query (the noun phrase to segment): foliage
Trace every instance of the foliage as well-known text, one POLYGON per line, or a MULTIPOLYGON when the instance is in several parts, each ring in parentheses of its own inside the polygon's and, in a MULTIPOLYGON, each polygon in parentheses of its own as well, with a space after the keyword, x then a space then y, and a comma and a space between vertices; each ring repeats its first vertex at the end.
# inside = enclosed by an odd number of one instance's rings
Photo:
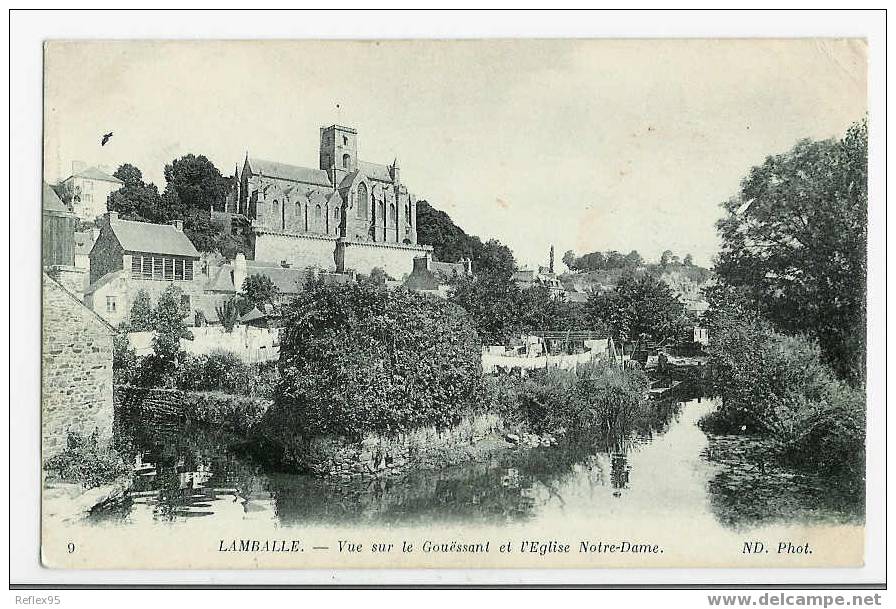
POLYGON ((208 210, 221 207, 230 186, 230 180, 224 177, 209 159, 203 155, 187 154, 165 165, 164 174, 167 183, 166 193, 170 192, 176 194, 178 203, 183 209, 208 210))
POLYGON ((448 427, 476 405, 481 375, 480 344, 470 320, 462 310, 441 299, 403 290, 389 291, 358 284, 326 286, 315 280, 284 310, 279 366, 281 379, 273 412, 279 432, 288 436, 341 435, 356 439, 371 431, 390 435, 427 425, 448 427))
POLYGON ((113 336, 113 380, 115 384, 129 384, 133 382, 138 373, 140 365, 134 350, 130 346, 128 334, 131 330, 130 326, 126 323, 122 322, 117 326, 115 334, 113 336))
POLYGON ((186 313, 181 307, 181 300, 182 290, 172 283, 163 291, 158 300, 154 315, 155 320, 154 327, 155 331, 152 341, 154 353, 162 367, 176 367, 183 354, 180 344, 181 339, 193 339, 192 335, 187 328, 184 319, 186 313))
POLYGON ((484 271, 471 277, 467 276, 460 277, 453 283, 449 296, 449 300, 464 309, 473 321, 476 330, 483 343, 492 345, 506 344, 522 330, 522 321, 520 317, 521 291, 513 279, 512 273, 484 271))
POLYGON ((142 179, 142 172, 136 167, 127 163, 120 166, 113 175, 125 183, 121 188, 109 194, 107 201, 107 208, 111 211, 118 212, 122 219, 160 223, 167 222, 162 204, 162 199, 155 184, 145 183, 142 179))
POLYGON ((176 386, 180 389, 191 391, 217 391, 229 394, 236 394, 254 397, 273 397, 277 376, 276 366, 272 363, 258 364, 246 364, 234 353, 222 350, 216 350, 204 355, 187 355, 178 369, 176 379, 176 386))
POLYGON ((230 333, 233 329, 241 316, 250 311, 252 306, 247 299, 240 295, 235 296, 223 302, 215 307, 218 320, 226 332, 230 333))
POLYGON ((623 254, 615 250, 611 250, 604 252, 599 251, 587 253, 580 257, 576 257, 574 251, 570 250, 564 254, 563 261, 570 270, 586 272, 590 271, 616 269, 632 269, 641 266, 644 262, 643 258, 635 249, 628 254, 623 254))
POLYGON ((617 340, 630 341, 644 339, 656 342, 662 342, 674 338, 680 334, 681 326, 684 322, 682 304, 666 283, 648 272, 638 277, 632 274, 623 275, 613 291, 593 293, 586 304, 587 314, 595 328, 603 323, 617 340))
POLYGON ((258 308, 263 311, 266 305, 273 305, 277 303, 279 296, 279 290, 270 278, 264 275, 257 274, 253 274, 246 277, 241 288, 242 292, 250 305, 258 308))
POLYGON ((151 331, 155 328, 155 318, 149 293, 140 288, 135 296, 130 313, 130 331, 138 332, 151 331))
POLYGON ((478 260, 483 245, 479 237, 467 235, 460 227, 455 225, 448 214, 431 206, 427 201, 421 200, 416 203, 417 217, 417 234, 418 242, 432 245, 434 249, 434 257, 438 260, 448 262, 455 262, 463 258, 478 260))
POLYGON ((132 471, 120 455, 112 447, 100 445, 95 431, 87 437, 75 432, 68 432, 66 448, 61 452, 47 460, 44 466, 45 470, 52 472, 62 480, 80 483, 84 488, 93 488, 110 483, 132 471))
POLYGON ((517 424, 536 433, 555 432, 562 428, 571 433, 587 435, 599 428, 608 429, 625 427, 635 419, 635 413, 644 407, 644 395, 648 385, 646 376, 639 370, 625 370, 601 361, 568 371, 558 369, 538 370, 523 378, 508 376, 487 377, 485 381, 484 402, 512 424, 517 424))
POLYGON ((769 322, 756 312, 749 298, 729 289, 720 289, 711 295, 713 307, 706 316, 711 338, 708 350, 715 373, 714 390, 723 399, 720 408, 701 423, 705 428, 722 432, 742 431, 765 434, 775 439, 786 456, 826 470, 845 470, 860 476, 864 470, 865 398, 864 393, 840 380, 829 366, 824 363, 817 343, 804 337, 787 337, 776 333, 769 322))
POLYGON ((724 284, 741 288, 752 304, 780 330, 789 333, 805 333, 817 338, 825 360, 844 378, 855 384, 864 383, 866 250, 867 234, 867 120, 851 126, 843 139, 836 141, 801 141, 788 152, 768 157, 762 165, 753 168, 743 181, 738 196, 722 204, 727 215, 716 224, 723 244, 715 270, 724 284))

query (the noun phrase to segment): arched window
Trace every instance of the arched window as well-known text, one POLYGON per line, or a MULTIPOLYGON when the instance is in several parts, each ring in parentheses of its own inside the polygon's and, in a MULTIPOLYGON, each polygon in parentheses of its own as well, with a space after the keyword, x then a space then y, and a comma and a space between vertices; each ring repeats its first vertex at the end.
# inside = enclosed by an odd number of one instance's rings
POLYGON ((333 218, 337 220, 340 218, 340 210, 338 206, 337 206, 333 208, 333 218))
POLYGON ((397 220, 396 211, 396 207, 394 203, 392 203, 391 205, 390 203, 389 214, 389 220, 390 224, 396 224, 397 220))
POLYGON ((342 164, 343 168, 348 168, 350 163, 350 155, 348 154, 344 154, 342 158, 342 164))
POLYGON ((279 203, 277 199, 273 200, 273 211, 275 214, 279 213, 279 203))
POLYGON ((356 196, 357 196, 356 214, 358 218, 366 218, 368 215, 368 191, 366 186, 363 182, 358 185, 356 196))
POLYGON ((377 209, 378 213, 378 218, 381 224, 385 225, 385 200, 379 201, 377 209))
POLYGON ((347 136, 343 136, 343 145, 348 145, 348 140, 347 136))
POLYGON ((301 218, 302 214, 302 210, 301 203, 300 201, 296 201, 295 204, 295 215, 297 218, 301 218))
POLYGON ((321 220, 322 214, 322 210, 320 204, 317 204, 315 208, 315 220, 319 223, 321 220))

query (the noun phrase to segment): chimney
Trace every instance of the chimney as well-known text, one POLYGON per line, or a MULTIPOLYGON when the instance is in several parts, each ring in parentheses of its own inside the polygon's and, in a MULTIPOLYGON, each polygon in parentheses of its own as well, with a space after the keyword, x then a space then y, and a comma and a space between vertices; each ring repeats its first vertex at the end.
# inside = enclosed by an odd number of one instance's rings
POLYGON ((170 224, 174 226, 177 230, 182 232, 183 230, 183 221, 178 219, 179 220, 176 220, 170 221, 170 224))
POLYGON ((241 291, 244 282, 247 276, 247 266, 245 254, 241 252, 236 254, 233 264, 233 279, 234 285, 237 291, 241 291))
POLYGON ((86 168, 86 164, 82 161, 72 161, 72 175, 75 175, 81 172, 86 168))

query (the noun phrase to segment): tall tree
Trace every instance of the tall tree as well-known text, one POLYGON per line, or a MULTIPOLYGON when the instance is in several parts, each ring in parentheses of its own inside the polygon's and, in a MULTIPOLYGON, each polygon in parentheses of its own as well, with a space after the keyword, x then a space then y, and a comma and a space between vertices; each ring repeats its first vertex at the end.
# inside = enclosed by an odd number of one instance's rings
POLYGON ((222 175, 212 162, 203 155, 187 154, 173 161, 165 166, 164 175, 167 183, 166 192, 170 191, 176 194, 178 202, 184 210, 189 209, 198 209, 207 211, 213 208, 221 210, 227 192, 230 186, 230 181, 222 175))
POLYGON ((118 212, 123 219, 161 223, 167 222, 168 218, 162 203, 162 199, 155 184, 145 183, 142 178, 142 172, 133 165, 127 163, 118 167, 113 175, 124 182, 121 188, 109 194, 107 201, 108 210, 118 212))
POLYGON ((478 259, 483 245, 478 237, 469 235, 454 223, 448 214, 435 208, 426 201, 422 200, 417 202, 417 232, 418 242, 432 245, 434 249, 434 255, 437 260, 448 262, 454 262, 463 258, 474 260, 478 259))
POLYGON ((680 333, 684 318, 683 306, 667 284, 650 273, 637 277, 630 273, 623 276, 613 291, 602 293, 593 293, 585 307, 594 328, 604 323, 614 338, 625 341, 646 340, 660 342, 676 338, 680 333))
POLYGON ((244 295, 251 305, 257 307, 261 310, 264 310, 265 305, 275 305, 279 297, 279 290, 270 278, 264 275, 257 274, 253 274, 246 277, 241 288, 244 295))
POLYGON ((807 333, 818 340, 825 358, 843 377, 855 384, 864 381, 866 256, 867 234, 867 121, 863 120, 851 126, 840 141, 801 141, 788 152, 768 157, 762 165, 753 168, 743 182, 739 195, 723 204, 726 216, 716 224, 723 243, 715 270, 724 284, 741 288, 757 310, 767 316, 780 330, 790 333, 807 333))

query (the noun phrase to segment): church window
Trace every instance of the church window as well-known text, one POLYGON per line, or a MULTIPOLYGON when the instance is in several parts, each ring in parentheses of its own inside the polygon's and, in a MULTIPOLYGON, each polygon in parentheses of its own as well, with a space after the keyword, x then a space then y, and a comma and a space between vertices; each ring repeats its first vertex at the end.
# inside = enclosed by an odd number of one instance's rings
POLYGON ((342 164, 343 168, 348 168, 350 163, 350 155, 348 154, 344 154, 342 158, 342 164))
POLYGON ((366 186, 363 182, 358 185, 357 195, 357 202, 356 215, 360 218, 366 218, 368 215, 368 191, 366 186))
POLYGON ((322 210, 320 205, 318 203, 315 208, 315 218, 318 222, 321 220, 321 216, 322 210))
POLYGON ((389 214, 389 220, 390 224, 395 224, 396 222, 396 208, 394 204, 395 203, 391 204, 390 203, 389 214))
POLYGON ((378 204, 377 210, 379 219, 381 224, 385 225, 385 201, 381 200, 378 204))
POLYGON ((344 145, 348 145, 348 140, 347 136, 343 136, 343 143, 344 145))
POLYGON ((275 214, 279 212, 279 204, 278 200, 275 199, 273 202, 273 210, 275 214))
POLYGON ((340 211, 338 206, 333 208, 333 218, 338 220, 340 216, 340 211))

